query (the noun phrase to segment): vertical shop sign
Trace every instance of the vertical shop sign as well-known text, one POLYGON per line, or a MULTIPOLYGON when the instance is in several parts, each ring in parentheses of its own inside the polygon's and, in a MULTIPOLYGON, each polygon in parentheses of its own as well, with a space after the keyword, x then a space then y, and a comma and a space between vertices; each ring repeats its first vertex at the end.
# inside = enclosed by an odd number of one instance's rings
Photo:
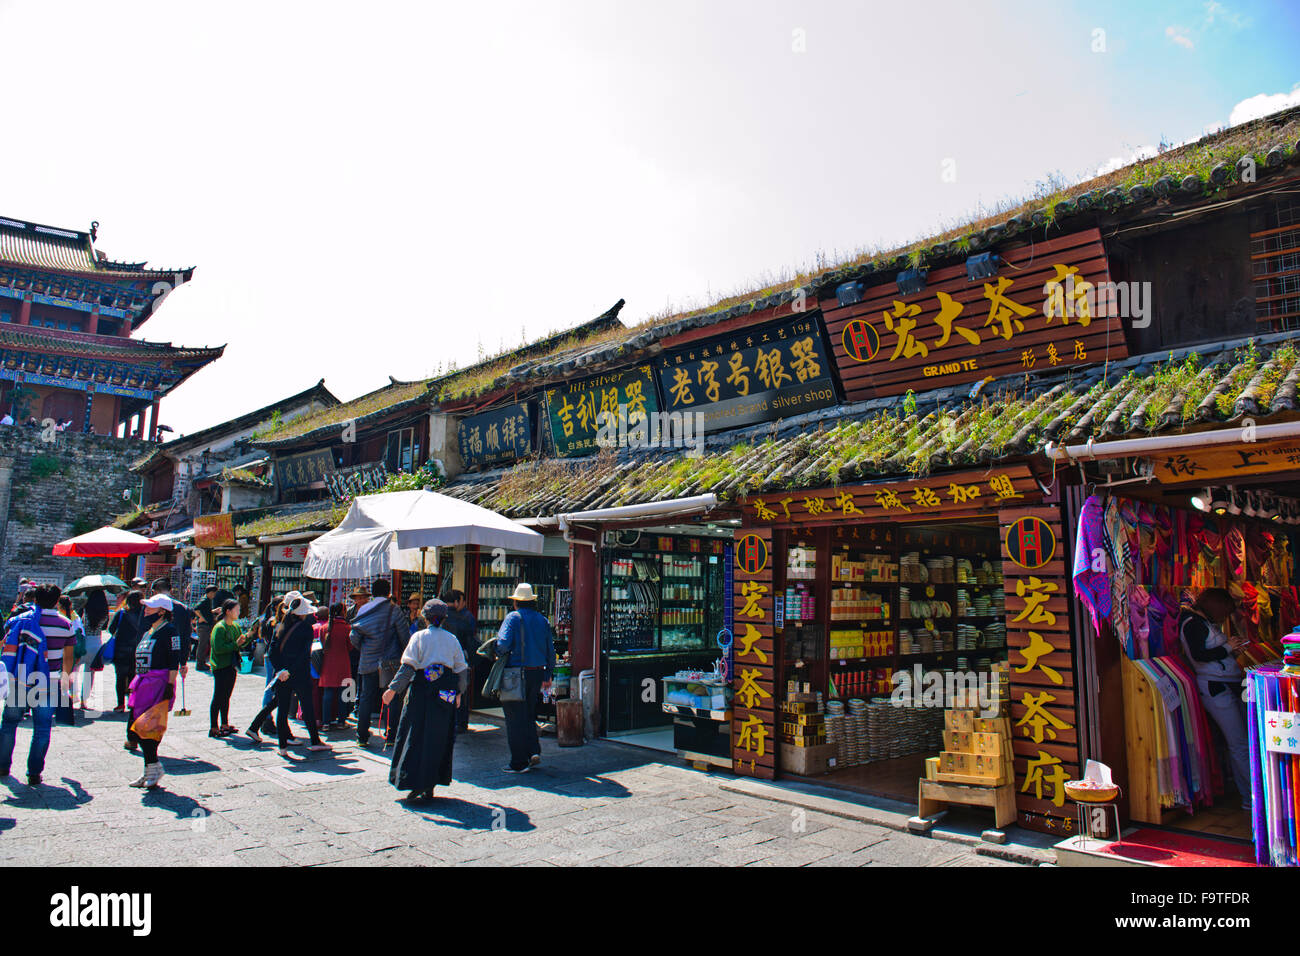
POLYGON ((732 593, 734 602, 732 755, 734 772, 769 780, 775 777, 775 754, 777 741, 775 731, 775 657, 773 579, 771 555, 772 533, 770 529, 747 530, 736 543, 734 560, 730 564, 734 573, 732 593))
POLYGON ((1069 590, 1059 509, 1044 506, 1008 509, 999 513, 1004 582, 1010 687, 1009 692, 1018 823, 1027 828, 1066 835, 1073 833, 1075 812, 1064 791, 1064 782, 1081 777, 1077 727, 1078 720, 1069 607, 1069 590))

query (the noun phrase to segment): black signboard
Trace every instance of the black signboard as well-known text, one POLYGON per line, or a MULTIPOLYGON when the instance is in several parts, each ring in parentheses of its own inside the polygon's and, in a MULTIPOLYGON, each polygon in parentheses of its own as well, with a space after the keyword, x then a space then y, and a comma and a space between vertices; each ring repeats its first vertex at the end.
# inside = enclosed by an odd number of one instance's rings
POLYGON ((461 460, 466 467, 505 463, 529 456, 533 451, 532 428, 527 403, 515 403, 463 419, 457 424, 461 460))
POLYGON ((835 387, 818 319, 799 315, 786 320, 699 343, 663 356, 658 362, 657 374, 666 412, 702 412, 705 431, 712 432, 793 416, 836 404, 835 387))
POLYGON ((323 449, 278 459, 274 463, 274 471, 277 485, 280 491, 287 490, 312 484, 323 480, 335 471, 333 455, 329 449, 323 449))
POLYGON ((652 416, 660 409, 651 366, 643 366, 622 372, 603 375, 546 390, 549 423, 557 454, 563 457, 595 454, 601 447, 601 412, 607 413, 605 428, 617 433, 619 420, 636 422, 639 415, 652 416))

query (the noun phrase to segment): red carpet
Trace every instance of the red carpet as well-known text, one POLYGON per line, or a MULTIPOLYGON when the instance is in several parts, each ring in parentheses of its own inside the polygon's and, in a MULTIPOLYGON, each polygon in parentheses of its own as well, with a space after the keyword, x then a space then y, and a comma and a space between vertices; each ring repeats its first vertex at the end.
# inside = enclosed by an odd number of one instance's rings
POLYGON ((1142 828, 1127 836, 1120 842, 1108 845, 1100 852, 1134 861, 1184 867, 1228 867, 1255 866, 1253 846, 1178 832, 1142 828))

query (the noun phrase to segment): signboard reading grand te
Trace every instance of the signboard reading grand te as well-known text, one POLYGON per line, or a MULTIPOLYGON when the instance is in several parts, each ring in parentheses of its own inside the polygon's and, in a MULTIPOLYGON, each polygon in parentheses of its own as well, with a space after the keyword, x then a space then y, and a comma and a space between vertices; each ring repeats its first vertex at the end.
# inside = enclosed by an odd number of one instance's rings
POLYGON ((816 318, 799 315, 780 322, 741 331, 680 349, 657 360, 656 373, 666 412, 701 412, 705 431, 718 431, 793 416, 836 404, 837 398, 829 361, 816 318))
POLYGON ((1100 233, 1095 229, 999 249, 996 275, 970 281, 964 262, 930 271, 923 291, 904 296, 893 279, 868 285, 859 302, 841 307, 834 301, 823 303, 826 328, 848 402, 971 382, 1018 373, 1045 373, 1067 367, 1111 361, 1126 356, 1121 313, 1130 307, 1128 291, 1111 283, 1100 233))
POLYGON ((622 405, 629 417, 637 414, 652 415, 659 411, 659 406, 653 374, 649 365, 565 384, 545 390, 550 429, 557 455, 562 457, 590 455, 599 451, 600 414, 605 411, 617 422, 622 405))

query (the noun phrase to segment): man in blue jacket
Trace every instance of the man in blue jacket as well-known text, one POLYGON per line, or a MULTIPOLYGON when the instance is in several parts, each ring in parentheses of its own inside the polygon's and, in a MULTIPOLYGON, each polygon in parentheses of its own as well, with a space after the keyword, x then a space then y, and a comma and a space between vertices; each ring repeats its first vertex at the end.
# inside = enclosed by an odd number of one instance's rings
POLYGON ((503 702, 511 760, 504 772, 524 773, 541 762, 536 720, 541 691, 550 690, 555 663, 555 650, 550 623, 536 608, 536 598, 529 583, 519 583, 512 595, 513 611, 503 620, 496 644, 497 654, 508 654, 506 667, 523 667, 523 701, 503 702))

